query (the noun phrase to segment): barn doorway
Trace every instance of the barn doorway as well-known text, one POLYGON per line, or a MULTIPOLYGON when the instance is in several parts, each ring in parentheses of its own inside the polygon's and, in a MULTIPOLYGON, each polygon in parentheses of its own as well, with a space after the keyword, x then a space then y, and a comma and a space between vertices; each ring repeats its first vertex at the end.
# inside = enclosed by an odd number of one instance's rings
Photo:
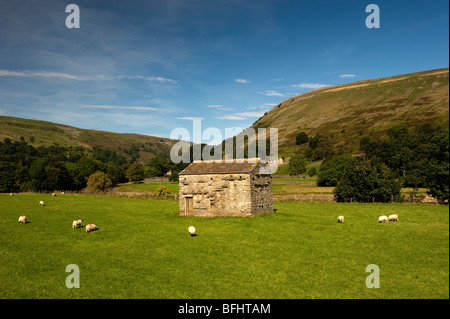
POLYGON ((192 214, 194 213, 193 204, 193 197, 185 197, 186 203, 185 208, 186 206, 185 214, 192 214))

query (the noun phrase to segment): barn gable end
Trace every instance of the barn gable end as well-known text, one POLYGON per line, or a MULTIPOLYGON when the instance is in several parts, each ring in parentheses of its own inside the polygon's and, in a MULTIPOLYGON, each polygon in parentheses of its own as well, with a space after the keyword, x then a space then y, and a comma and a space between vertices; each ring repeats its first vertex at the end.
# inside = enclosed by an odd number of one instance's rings
POLYGON ((271 175, 265 175, 259 174, 259 163, 216 163, 194 162, 179 174, 179 207, 181 216, 253 216, 262 213, 273 212, 273 203, 272 180, 271 175))

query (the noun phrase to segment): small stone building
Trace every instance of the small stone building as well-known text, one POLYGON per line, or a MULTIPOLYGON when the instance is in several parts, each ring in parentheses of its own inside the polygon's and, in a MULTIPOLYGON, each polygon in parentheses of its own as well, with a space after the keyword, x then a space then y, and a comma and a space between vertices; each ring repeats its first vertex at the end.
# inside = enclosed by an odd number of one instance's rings
POLYGON ((262 213, 266 213, 273 212, 273 203, 272 176, 268 174, 260 174, 260 166, 259 162, 253 163, 220 163, 194 162, 179 174, 179 207, 181 216, 253 216, 262 213))

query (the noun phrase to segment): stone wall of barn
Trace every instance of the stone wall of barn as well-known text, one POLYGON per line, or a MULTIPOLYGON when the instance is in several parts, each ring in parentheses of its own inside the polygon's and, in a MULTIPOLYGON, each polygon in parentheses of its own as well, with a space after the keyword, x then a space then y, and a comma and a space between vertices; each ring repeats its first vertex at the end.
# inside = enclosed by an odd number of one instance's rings
POLYGON ((272 179, 271 175, 266 175, 259 174, 256 172, 251 175, 251 183, 252 205, 252 210, 253 214, 268 213, 273 212, 273 198, 272 179))
POLYGON ((267 212, 273 212, 273 203, 272 180, 271 175, 260 175, 256 173, 248 174, 221 174, 199 175, 180 175, 179 182, 179 203, 180 215, 207 216, 249 216, 267 212), (193 212, 188 212, 186 209, 186 197, 192 197, 193 212))
POLYGON ((179 203, 180 211, 180 215, 211 216, 246 216, 252 214, 251 190, 250 175, 246 174, 213 174, 209 175, 180 175, 179 182, 179 194, 180 198, 179 203), (192 197, 193 199, 193 213, 186 212, 186 202, 185 197, 192 197))

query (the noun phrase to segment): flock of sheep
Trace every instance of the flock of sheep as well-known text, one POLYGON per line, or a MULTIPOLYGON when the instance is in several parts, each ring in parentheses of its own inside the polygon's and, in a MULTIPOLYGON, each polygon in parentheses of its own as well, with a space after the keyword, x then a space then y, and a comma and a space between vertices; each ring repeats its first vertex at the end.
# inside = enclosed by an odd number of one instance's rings
MULTIPOLYGON (((378 222, 381 223, 385 223, 390 221, 394 221, 398 222, 399 220, 398 215, 394 214, 393 215, 385 216, 381 216, 378 218, 378 222)), ((98 230, 98 227, 94 224, 88 224, 85 226, 86 232, 87 233, 96 230, 98 230)), ((72 229, 76 229, 81 226, 83 219, 79 219, 81 220, 74 220, 72 224, 72 229)), ((194 226, 189 226, 188 228, 188 232, 191 237, 196 236, 196 230, 194 226)), ((18 221, 20 222, 18 223, 26 223, 26 216, 20 216, 18 221)), ((342 216, 338 216, 337 221, 339 223, 344 223, 344 216, 340 215, 342 216)), ((44 206, 44 202, 40 200, 40 206, 44 206)), ((54 194, 53 192, 52 196, 56 196, 55 192, 54 194)), ((12 192, 9 196, 13 196, 12 192)))
MULTIPOLYGON (((378 222, 381 223, 385 222, 394 221, 398 222, 399 220, 398 215, 394 214, 393 215, 385 216, 381 216, 378 218, 378 222)), ((342 216, 338 216, 337 222, 340 223, 344 223, 344 216, 340 215, 342 216)))
MULTIPOLYGON (((76 229, 83 226, 82 225, 83 219, 78 219, 80 220, 74 220, 72 223, 72 229, 76 229)), ((98 227, 94 224, 87 224, 85 227, 86 233, 88 233, 92 231, 98 230, 98 227)), ((188 232, 191 237, 196 236, 196 230, 194 226, 189 226, 188 228, 188 232)), ((26 216, 24 215, 19 217, 18 222, 21 223, 25 224, 26 222, 26 216)), ((41 200, 39 203, 40 206, 45 206, 43 201, 41 200)), ((56 196, 56 193, 53 193, 52 196, 56 196)), ((8 195, 13 196, 13 192, 8 195)), ((64 191, 60 194, 64 195, 64 191)))
MULTIPOLYGON (((98 227, 94 224, 88 224, 85 226, 86 232, 87 233, 88 233, 95 230, 98 230, 98 227)), ((75 229, 76 229, 81 226, 83 219, 79 219, 81 220, 74 220, 72 223, 72 228, 75 229)), ((21 223, 25 224, 26 222, 26 216, 24 215, 19 217, 18 222, 21 223)), ((39 203, 40 206, 45 206, 44 201, 41 200, 39 203)), ((55 195, 56 197, 56 193, 52 193, 53 198, 55 195)), ((8 195, 13 196, 13 192, 8 195)), ((64 195, 64 191, 60 194, 64 195)))

